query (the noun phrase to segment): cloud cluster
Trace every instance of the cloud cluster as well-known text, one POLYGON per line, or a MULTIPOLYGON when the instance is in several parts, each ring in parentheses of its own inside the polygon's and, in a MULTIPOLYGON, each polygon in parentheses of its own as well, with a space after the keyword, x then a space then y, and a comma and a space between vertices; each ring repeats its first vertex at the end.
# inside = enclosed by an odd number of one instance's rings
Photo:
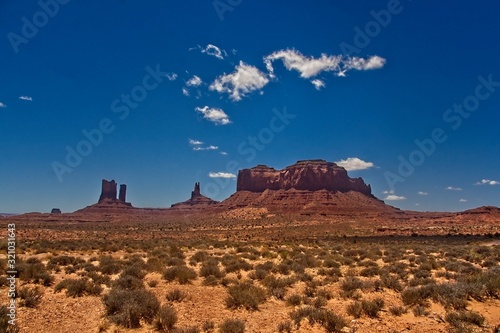
POLYGON ((447 190, 460 191, 463 189, 459 187, 455 187, 449 186, 445 188, 447 190))
POLYGON ((22 100, 29 101, 33 101, 32 97, 28 96, 19 96, 19 99, 22 100))
POLYGON ((225 172, 210 172, 209 175, 210 178, 226 178, 233 179, 237 177, 236 175, 231 173, 225 172))
POLYGON ((230 124, 231 122, 228 116, 222 109, 218 108, 211 108, 207 106, 203 106, 205 107, 196 107, 195 110, 203 115, 203 118, 216 124, 217 125, 223 125, 230 124))
POLYGON ((194 50, 196 49, 200 51, 201 53, 209 55, 221 60, 222 60, 227 56, 227 52, 224 50, 212 44, 209 44, 204 48, 199 45, 198 44, 196 48, 190 48, 190 50, 194 50))
MULTIPOLYGON (((263 58, 264 62, 271 78, 275 78, 273 63, 278 60, 282 62, 286 69, 290 71, 294 70, 300 73, 300 77, 307 79, 315 77, 323 72, 333 72, 340 77, 344 77, 347 71, 354 70, 370 70, 382 68, 386 64, 386 59, 375 55, 368 58, 354 57, 347 57, 340 55, 332 55, 322 54, 317 58, 310 56, 306 56, 294 49, 288 49, 275 52, 263 58)), ((310 80, 317 90, 325 84, 320 80, 310 80)))
POLYGON ((193 75, 193 77, 189 79, 186 83, 187 86, 192 87, 196 87, 200 86, 203 82, 199 76, 195 75, 193 75))
POLYGON ((335 162, 338 165, 346 169, 347 171, 362 170, 368 169, 374 166, 375 165, 371 162, 367 162, 355 157, 349 157, 349 158, 335 162))
POLYGON ((174 81, 177 79, 178 75, 175 73, 166 73, 165 76, 170 81, 174 81))
POLYGON ((227 93, 232 101, 239 101, 247 94, 253 91, 262 89, 269 81, 266 74, 259 70, 257 67, 246 64, 242 61, 237 65, 234 72, 230 74, 224 74, 216 78, 209 87, 210 90, 220 93, 227 93))
POLYGON ((204 144, 204 142, 199 140, 189 139, 188 141, 190 146, 192 147, 192 150, 197 151, 216 150, 220 149, 219 148, 218 146, 213 145, 203 146, 204 144))
POLYGON ((495 180, 483 179, 479 182, 475 183, 475 185, 500 185, 500 182, 495 180))
POLYGON ((384 200, 393 201, 406 200, 406 197, 402 196, 399 196, 392 194, 388 195, 384 198, 384 200))

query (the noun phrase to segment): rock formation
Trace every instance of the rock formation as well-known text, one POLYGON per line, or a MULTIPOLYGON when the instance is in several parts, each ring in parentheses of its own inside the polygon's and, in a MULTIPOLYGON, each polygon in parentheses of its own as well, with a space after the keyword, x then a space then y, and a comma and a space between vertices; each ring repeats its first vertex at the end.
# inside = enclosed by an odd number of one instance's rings
POLYGON ((58 208, 54 208, 51 210, 51 214, 60 214, 62 213, 60 209, 58 208))
POLYGON ((282 170, 278 170, 264 165, 259 165, 250 169, 239 170, 237 181, 237 192, 221 203, 219 207, 225 209, 248 207, 265 207, 275 211, 282 211, 350 213, 356 213, 362 211, 382 211, 395 209, 372 195, 370 185, 365 184, 362 178, 350 178, 345 169, 333 163, 322 160, 304 160, 287 167, 282 170))
POLYGON ((355 191, 370 196, 371 194, 371 189, 370 185, 366 185, 361 178, 350 178, 345 169, 331 162, 327 162, 324 160, 306 160, 304 161, 298 161, 296 164, 289 166, 282 170, 278 170, 263 165, 259 165, 253 168, 240 170, 238 174, 237 185, 237 191, 263 192, 266 190, 287 190, 291 189, 311 191, 325 190, 336 192, 342 192, 355 191))
POLYGON ((115 181, 116 180, 108 181, 102 178, 102 185, 101 194, 99 198, 98 203, 103 202, 107 199, 112 200, 117 200, 117 185, 115 181))
POLYGON ((126 191, 127 187, 126 184, 121 184, 120 187, 119 196, 119 200, 122 202, 126 202, 126 191))
POLYGON ((200 187, 200 183, 196 181, 194 189, 191 193, 191 198, 187 201, 176 203, 171 205, 172 208, 179 209, 205 208, 212 205, 219 203, 201 194, 200 187))

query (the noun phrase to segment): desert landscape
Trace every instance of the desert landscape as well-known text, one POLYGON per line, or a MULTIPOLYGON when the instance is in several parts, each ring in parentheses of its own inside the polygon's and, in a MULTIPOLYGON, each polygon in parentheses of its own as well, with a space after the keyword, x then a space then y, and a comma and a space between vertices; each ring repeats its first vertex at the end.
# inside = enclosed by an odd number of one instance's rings
MULTIPOLYGON (((322 160, 305 160, 279 171, 262 165, 238 172, 237 191, 225 201, 217 202, 201 194, 201 185, 196 183, 190 199, 166 209, 140 209, 126 202, 126 186, 122 184, 117 197, 117 182, 102 180, 102 191, 97 203, 72 213, 33 213, 0 218, 1 227, 15 226, 17 253, 15 267, 18 279, 16 326, 20 332, 324 332, 499 332, 500 325, 500 208, 484 207, 458 213, 425 213, 399 210, 376 198, 361 178, 351 179, 344 168, 322 160)), ((3 276, 0 297, 6 303, 9 283, 3 276)), ((2 322, 4 332, 14 332, 10 326, 2 322)), ((2 267, 7 265, 7 256, 2 254, 2 267)), ((4 306, 2 319, 9 310, 4 306)), ((1 247, 7 251, 6 240, 1 247)))
POLYGON ((0 289, 0 333, 500 333, 500 0, 473 1, 353 0, 170 0, 117 0, 95 1, 60 0, 0 1, 0 289))

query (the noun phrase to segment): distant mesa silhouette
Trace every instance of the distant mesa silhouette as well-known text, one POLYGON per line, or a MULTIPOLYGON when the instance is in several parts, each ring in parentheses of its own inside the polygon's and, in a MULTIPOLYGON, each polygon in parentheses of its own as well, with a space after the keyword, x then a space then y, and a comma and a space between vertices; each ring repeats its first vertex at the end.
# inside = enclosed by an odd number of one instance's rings
POLYGON ((60 214, 62 213, 60 209, 58 208, 54 208, 51 210, 51 214, 60 214))
POLYGON ((196 181, 194 189, 191 193, 191 198, 183 202, 176 203, 171 205, 171 208, 178 209, 201 208, 203 208, 214 205, 220 203, 212 199, 201 194, 200 183, 196 181))
POLYGON ((131 207, 131 203, 126 203, 126 191, 127 187, 125 183, 120 185, 120 190, 118 200, 117 197, 117 183, 113 180, 109 181, 105 179, 102 179, 102 183, 101 194, 98 201, 98 204, 124 204, 131 207))

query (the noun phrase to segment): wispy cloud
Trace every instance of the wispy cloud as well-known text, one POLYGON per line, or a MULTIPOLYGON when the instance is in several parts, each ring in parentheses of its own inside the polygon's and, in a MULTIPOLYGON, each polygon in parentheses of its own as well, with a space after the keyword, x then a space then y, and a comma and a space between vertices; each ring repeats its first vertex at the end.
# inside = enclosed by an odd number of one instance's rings
POLYGON ((210 172, 209 175, 210 178, 236 178, 237 176, 235 174, 224 172, 210 172))
POLYGON ((222 109, 218 108, 211 108, 207 106, 205 106, 201 108, 196 106, 195 110, 200 113, 203 114, 203 118, 208 120, 216 124, 217 125, 223 125, 230 124, 231 122, 228 116, 222 109))
POLYGON ((19 99, 22 100, 29 101, 33 101, 32 97, 28 96, 19 96, 19 99))
POLYGON ((281 60, 287 70, 294 70, 300 73, 300 77, 305 78, 312 78, 323 72, 333 72, 340 76, 345 76, 345 73, 350 70, 369 70, 382 68, 385 64, 386 60, 378 56, 373 56, 366 59, 358 57, 346 57, 342 55, 333 55, 321 54, 320 58, 309 57, 304 55, 298 51, 293 49, 288 49, 275 52, 263 58, 269 73, 269 77, 275 78, 274 71, 273 62, 277 60, 281 60))
POLYGON ((182 91, 183 95, 188 96, 190 96, 189 90, 184 87, 183 89, 182 87, 182 91))
POLYGON ((202 145, 205 143, 203 142, 198 140, 190 139, 189 140, 189 144, 192 145, 202 145))
POLYGON ((223 60, 226 55, 227 57, 227 52, 224 50, 212 44, 209 44, 204 48, 199 45, 198 46, 194 48, 190 48, 190 50, 198 50, 202 53, 215 57, 221 60, 223 60))
POLYGON ((386 196, 384 199, 384 200, 393 201, 406 200, 406 197, 402 196, 399 196, 391 194, 391 195, 386 196))
POLYGON ((460 191, 463 189, 459 187, 455 187, 449 186, 445 188, 447 190, 460 191))
POLYGON ((211 90, 217 91, 219 93, 227 93, 232 101, 239 101, 249 93, 257 90, 261 90, 269 81, 266 74, 260 71, 257 67, 246 64, 242 61, 237 65, 234 72, 230 74, 225 74, 216 78, 209 88, 211 90))
POLYGON ((198 146, 194 147, 193 148, 194 151, 198 151, 213 150, 218 150, 219 148, 218 146, 210 145, 209 146, 203 147, 198 146))
POLYGON ((316 90, 320 90, 320 89, 325 87, 326 86, 324 82, 325 81, 323 81, 319 79, 313 79, 315 80, 311 80, 311 82, 314 86, 316 90))
POLYGON ((0 108, 6 108, 7 107, 4 103, 0 102, 0 108))
POLYGON ((459 202, 467 202, 467 200, 465 199, 460 199, 459 202))
POLYGON ((165 76, 170 81, 174 81, 177 79, 178 75, 175 73, 166 73, 165 76))
POLYGON ((500 182, 495 180, 483 179, 479 182, 475 183, 475 185, 500 185, 500 182))
POLYGON ((372 167, 375 165, 371 162, 367 162, 355 157, 349 157, 349 158, 335 162, 338 165, 345 168, 348 171, 360 170, 364 170, 372 167))
POLYGON ((385 194, 392 194, 395 192, 392 190, 386 190, 381 193, 385 194))
POLYGON ((428 192, 419 191, 417 194, 420 195, 424 195, 422 196, 428 195, 428 192))
POLYGON ((221 151, 220 154, 223 155, 228 155, 228 153, 224 151, 221 151))
POLYGON ((193 77, 189 79, 186 83, 187 86, 192 87, 196 87, 200 86, 203 82, 199 76, 195 75, 193 77))

